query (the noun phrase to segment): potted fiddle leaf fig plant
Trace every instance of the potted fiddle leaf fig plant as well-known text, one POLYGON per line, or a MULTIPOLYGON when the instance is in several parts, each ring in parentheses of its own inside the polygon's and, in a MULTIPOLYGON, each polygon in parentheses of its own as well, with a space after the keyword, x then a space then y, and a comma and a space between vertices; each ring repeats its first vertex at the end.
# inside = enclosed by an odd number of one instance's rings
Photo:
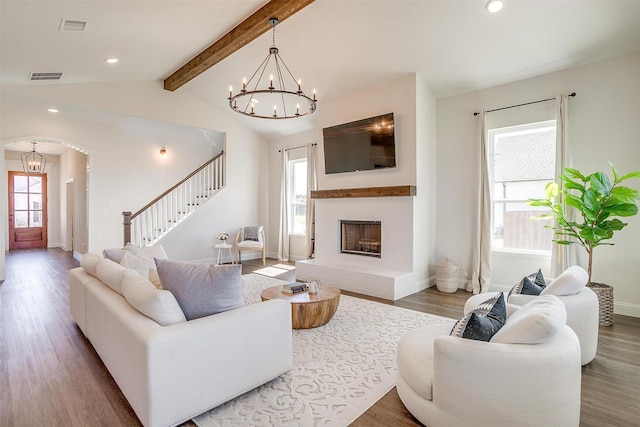
MULTIPOLYGON (((559 245, 578 244, 586 250, 588 257, 588 271, 589 283, 595 292, 594 285, 610 287, 609 285, 595 284, 591 281, 594 249, 599 246, 614 244, 606 241, 614 237, 614 233, 629 225, 616 217, 631 217, 638 213, 637 203, 640 199, 640 194, 637 190, 621 185, 623 181, 640 177, 640 170, 620 176, 614 165, 610 163, 613 177, 613 182, 606 173, 598 172, 586 175, 574 168, 565 168, 563 174, 559 177, 563 184, 562 188, 554 181, 545 186, 545 199, 532 199, 528 201, 530 205, 549 208, 550 212, 535 218, 538 219, 554 219, 558 222, 553 226, 545 226, 554 230, 556 238, 552 240, 559 245), (578 215, 573 215, 572 209, 577 211, 578 215)), ((601 301, 601 325, 610 325, 611 323, 603 323, 602 316, 603 305, 601 301)), ((600 300, 601 295, 596 291, 600 300)))

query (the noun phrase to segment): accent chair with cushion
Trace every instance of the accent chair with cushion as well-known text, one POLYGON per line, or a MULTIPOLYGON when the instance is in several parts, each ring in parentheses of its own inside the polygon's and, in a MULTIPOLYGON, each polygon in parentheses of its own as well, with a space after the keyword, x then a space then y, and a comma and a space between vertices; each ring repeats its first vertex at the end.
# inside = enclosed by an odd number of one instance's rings
POLYGON ((245 226, 240 229, 236 238, 236 246, 238 254, 238 262, 241 263, 241 251, 260 251, 262 256, 262 264, 265 265, 265 252, 264 241, 265 239, 263 226, 245 226))
POLYGON ((576 335, 566 324, 566 309, 556 296, 543 296, 522 307, 506 304, 507 316, 503 326, 489 335, 468 334, 472 339, 462 337, 467 335, 463 330, 477 328, 486 321, 466 322, 470 319, 494 316, 493 322, 486 322, 488 329, 495 329, 496 321, 501 324, 503 316, 481 307, 475 308, 472 316, 465 315, 453 328, 451 324, 427 325, 409 332, 400 340, 397 350, 397 389, 400 399, 411 414, 428 427, 472 426, 476 427, 549 426, 566 427, 579 426, 581 389, 580 344, 576 335))
MULTIPOLYGON (((586 365, 595 358, 597 350, 599 326, 599 305, 597 296, 590 288, 586 287, 588 280, 588 273, 581 267, 572 265, 542 289, 539 295, 555 295, 564 303, 567 313, 567 324, 578 336, 581 346, 581 364, 586 365)), ((505 297, 508 303, 513 305, 522 306, 539 297, 538 295, 531 295, 512 293, 508 297, 505 291, 505 297)), ((499 292, 488 292, 475 295, 469 298, 465 304, 465 313, 485 300, 494 296, 499 292)))

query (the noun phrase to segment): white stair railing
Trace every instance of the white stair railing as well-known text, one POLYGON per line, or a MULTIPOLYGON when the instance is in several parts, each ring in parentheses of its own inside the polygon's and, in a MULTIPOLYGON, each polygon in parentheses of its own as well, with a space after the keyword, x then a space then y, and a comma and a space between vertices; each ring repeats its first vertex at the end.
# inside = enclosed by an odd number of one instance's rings
POLYGON ((224 151, 217 155, 135 213, 123 212, 124 238, 124 244, 130 242, 137 246, 150 246, 167 234, 225 186, 224 151))

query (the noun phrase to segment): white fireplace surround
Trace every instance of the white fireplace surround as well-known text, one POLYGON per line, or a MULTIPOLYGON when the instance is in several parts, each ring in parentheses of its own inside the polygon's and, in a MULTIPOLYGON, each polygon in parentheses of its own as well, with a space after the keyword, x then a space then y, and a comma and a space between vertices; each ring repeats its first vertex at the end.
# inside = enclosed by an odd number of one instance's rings
POLYGON ((296 262, 296 280, 318 279, 322 282, 350 291, 391 300, 395 300, 414 293, 427 287, 426 280, 420 278, 413 272, 414 226, 414 196, 399 196, 395 197, 357 197, 316 199, 316 225, 315 258, 296 262), (382 226, 381 244, 383 249, 381 258, 340 253, 340 221, 345 219, 375 221, 380 221, 382 226))

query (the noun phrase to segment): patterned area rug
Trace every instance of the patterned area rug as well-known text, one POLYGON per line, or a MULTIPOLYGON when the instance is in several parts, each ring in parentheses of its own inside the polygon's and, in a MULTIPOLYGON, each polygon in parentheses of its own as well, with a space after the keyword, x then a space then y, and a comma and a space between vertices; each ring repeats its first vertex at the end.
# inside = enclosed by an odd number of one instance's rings
MULTIPOLYGON (((322 327, 304 330, 293 330, 293 370, 229 402, 199 416, 193 420, 199 427, 230 426, 347 426, 363 413, 395 386, 396 368, 396 349, 398 341, 408 331, 427 324, 442 323, 454 324, 454 320, 352 297, 342 295, 338 309, 332 320, 322 327)), ((254 274, 243 275, 245 283, 244 296, 247 303, 259 303, 261 289, 287 282, 254 274)))

